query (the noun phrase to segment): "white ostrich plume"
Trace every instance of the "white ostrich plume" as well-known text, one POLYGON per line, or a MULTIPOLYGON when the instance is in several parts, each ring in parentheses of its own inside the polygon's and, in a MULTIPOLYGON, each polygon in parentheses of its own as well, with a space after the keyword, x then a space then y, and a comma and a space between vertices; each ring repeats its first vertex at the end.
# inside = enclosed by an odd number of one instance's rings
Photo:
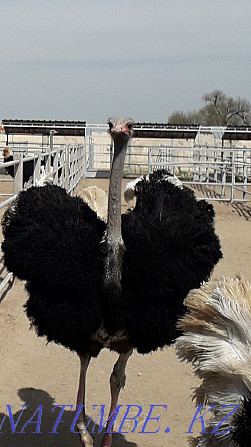
POLYGON ((80 196, 97 214, 102 220, 107 221, 108 196, 104 190, 95 186, 91 186, 81 190, 80 196))
POLYGON ((232 278, 222 277, 218 280, 213 280, 202 285, 200 289, 191 291, 184 302, 189 311, 178 323, 178 327, 184 331, 184 335, 180 336, 175 342, 177 355, 181 360, 185 360, 193 364, 196 373, 202 380, 201 386, 194 391, 193 399, 195 399, 197 405, 218 405, 210 411, 212 415, 205 433, 197 440, 197 447, 211 447, 215 446, 228 447, 235 447, 240 445, 233 440, 230 428, 234 423, 235 415, 242 415, 244 399, 250 399, 251 393, 251 286, 240 274, 232 278), (239 406, 239 408, 222 423, 218 431, 211 433, 231 411, 230 407, 222 408, 223 405, 239 406))

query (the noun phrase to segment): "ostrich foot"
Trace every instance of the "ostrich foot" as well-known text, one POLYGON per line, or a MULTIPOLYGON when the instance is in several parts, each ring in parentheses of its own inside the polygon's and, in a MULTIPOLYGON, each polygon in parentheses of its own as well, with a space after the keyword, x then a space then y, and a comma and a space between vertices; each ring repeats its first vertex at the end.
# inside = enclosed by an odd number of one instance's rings
POLYGON ((77 422, 77 427, 79 431, 81 442, 84 447, 93 447, 93 440, 90 434, 85 426, 83 422, 79 422, 78 424, 77 422))
POLYGON ((112 433, 107 433, 105 434, 104 434, 101 445, 101 447, 111 447, 112 441, 112 433))

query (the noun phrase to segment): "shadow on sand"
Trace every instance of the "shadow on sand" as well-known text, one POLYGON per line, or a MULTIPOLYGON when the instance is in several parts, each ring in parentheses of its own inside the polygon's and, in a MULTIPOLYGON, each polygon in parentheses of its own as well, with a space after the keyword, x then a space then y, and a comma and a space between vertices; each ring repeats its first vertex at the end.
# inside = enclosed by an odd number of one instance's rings
MULTIPOLYGON (((17 424, 14 434, 12 431, 9 413, 5 418, 5 413, 0 413, 0 447, 78 447, 82 446, 78 433, 72 433, 71 428, 74 418, 74 412, 68 407, 66 407, 61 418, 62 423, 59 423, 56 431, 59 433, 51 433, 58 417, 60 412, 60 408, 56 408, 53 412, 55 400, 46 392, 42 390, 31 388, 25 388, 19 390, 18 394, 24 403, 23 405, 30 405, 22 411, 22 408, 13 415, 14 424, 17 424), (38 419, 41 421, 40 426, 40 433, 33 433, 39 430, 38 419), (39 410, 34 414, 40 405, 41 411, 39 418, 39 410), (25 425, 30 419, 34 415, 31 422, 25 425)), ((122 434, 114 434, 113 439, 112 447, 137 447, 136 443, 127 441, 122 434)), ((91 422, 89 426, 89 431, 94 430, 93 436, 95 446, 100 446, 102 438, 102 433, 99 433, 99 426, 91 422)))

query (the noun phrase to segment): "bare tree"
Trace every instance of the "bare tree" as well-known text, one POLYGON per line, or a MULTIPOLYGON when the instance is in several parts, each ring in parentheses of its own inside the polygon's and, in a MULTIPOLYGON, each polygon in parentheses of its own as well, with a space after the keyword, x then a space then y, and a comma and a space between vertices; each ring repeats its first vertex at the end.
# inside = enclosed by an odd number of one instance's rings
POLYGON ((171 124, 197 124, 211 126, 226 126, 230 125, 234 126, 245 125, 251 125, 251 105, 248 100, 237 97, 236 99, 226 96, 221 90, 215 90, 205 94, 202 98, 205 105, 197 111, 188 112, 176 111, 169 116, 168 121, 171 124))
POLYGON ((191 112, 176 111, 169 116, 168 121, 169 124, 186 125, 201 124, 205 124, 201 121, 203 121, 203 114, 201 114, 201 110, 197 111, 189 111, 191 112))
POLYGON ((225 126, 230 125, 250 125, 251 110, 251 106, 250 102, 246 100, 239 97, 235 99, 231 97, 227 97, 222 91, 218 90, 213 91, 205 94, 202 99, 205 104, 204 109, 205 112, 211 125, 221 125, 225 126))

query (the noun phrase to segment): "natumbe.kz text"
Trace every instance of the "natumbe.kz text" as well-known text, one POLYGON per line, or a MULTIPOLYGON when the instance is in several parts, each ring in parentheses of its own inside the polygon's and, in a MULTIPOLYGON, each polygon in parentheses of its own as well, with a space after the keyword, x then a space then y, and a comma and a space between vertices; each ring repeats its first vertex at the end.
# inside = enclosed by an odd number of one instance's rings
MULTIPOLYGON (((146 411, 139 405, 132 404, 130 405, 118 405, 112 414, 105 420, 105 405, 92 405, 91 415, 87 419, 86 428, 91 434, 98 430, 99 434, 106 426, 105 433, 111 433, 114 422, 119 428, 113 431, 116 433, 125 434, 135 432, 139 434, 155 434, 162 432, 168 434, 172 428, 166 425, 165 420, 168 416, 168 405, 156 405, 150 404, 146 411), (128 430, 128 421, 130 426, 128 430)), ((5 405, 5 413, 0 421, 0 435, 8 430, 13 433, 24 434, 26 429, 30 424, 34 424, 34 434, 42 434, 41 426, 43 411, 43 405, 39 405, 29 419, 25 421, 25 415, 24 411, 30 405, 22 405, 19 415, 14 418, 11 405, 5 405)), ((64 411, 69 411, 74 412, 72 422, 69 428, 72 433, 79 433, 76 426, 78 420, 82 411, 83 405, 78 405, 76 413, 73 405, 55 405, 51 410, 59 409, 59 413, 49 432, 51 435, 60 433, 60 424, 64 423, 63 417, 64 411)), ((204 417, 218 405, 211 405, 207 410, 205 405, 197 405, 197 409, 191 422, 185 433, 192 434, 194 430, 201 433, 206 433, 204 417)), ((239 406, 230 404, 221 406, 221 409, 228 407, 230 411, 215 428, 211 433, 229 433, 230 426, 227 431, 221 431, 221 425, 236 411, 239 406)))

